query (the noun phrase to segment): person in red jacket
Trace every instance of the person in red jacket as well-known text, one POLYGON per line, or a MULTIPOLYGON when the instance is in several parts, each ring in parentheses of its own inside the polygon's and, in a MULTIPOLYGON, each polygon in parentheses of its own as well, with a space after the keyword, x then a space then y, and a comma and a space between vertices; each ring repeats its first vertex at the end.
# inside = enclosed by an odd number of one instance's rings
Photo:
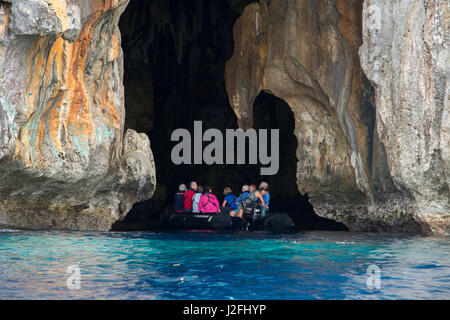
POLYGON ((196 192, 197 187, 197 183, 193 181, 193 182, 190 183, 190 188, 187 190, 185 192, 183 196, 184 198, 184 212, 188 213, 192 213, 193 204, 192 201, 194 196, 196 192))

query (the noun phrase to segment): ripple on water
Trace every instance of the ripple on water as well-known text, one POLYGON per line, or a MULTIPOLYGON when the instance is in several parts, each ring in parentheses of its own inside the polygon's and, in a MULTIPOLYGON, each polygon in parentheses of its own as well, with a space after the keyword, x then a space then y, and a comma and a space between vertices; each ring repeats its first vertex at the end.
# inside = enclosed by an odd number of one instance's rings
POLYGON ((353 233, 313 232, 286 236, 277 236, 265 234, 164 233, 104 233, 0 231, 0 299, 222 299, 448 299, 450 295, 450 243, 449 238, 431 238, 353 233), (66 284, 68 276, 67 266, 79 264, 81 275, 81 290, 69 290, 66 284), (367 268, 375 263, 381 270, 381 290, 371 290, 367 288, 367 268))

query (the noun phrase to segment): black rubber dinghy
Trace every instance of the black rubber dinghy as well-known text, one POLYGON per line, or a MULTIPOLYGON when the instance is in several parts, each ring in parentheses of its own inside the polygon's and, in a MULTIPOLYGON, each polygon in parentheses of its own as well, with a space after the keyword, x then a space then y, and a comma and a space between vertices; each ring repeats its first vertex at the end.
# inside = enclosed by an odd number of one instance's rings
POLYGON ((245 228, 245 221, 237 217, 232 217, 225 214, 181 213, 164 213, 161 217, 161 223, 163 228, 169 230, 203 230, 226 231, 239 231, 245 228))
POLYGON ((286 214, 275 213, 270 215, 265 219, 264 220, 264 230, 279 234, 285 234, 294 233, 295 231, 295 225, 292 219, 286 214))
POLYGON ((164 229, 168 230, 189 231, 196 230, 229 231, 268 231, 274 233, 294 233, 294 223, 290 217, 286 214, 282 214, 274 213, 269 215, 264 219, 259 216, 261 215, 253 215, 245 214, 243 219, 236 217, 232 217, 227 214, 209 214, 181 213, 167 212, 161 215, 161 224, 164 229))

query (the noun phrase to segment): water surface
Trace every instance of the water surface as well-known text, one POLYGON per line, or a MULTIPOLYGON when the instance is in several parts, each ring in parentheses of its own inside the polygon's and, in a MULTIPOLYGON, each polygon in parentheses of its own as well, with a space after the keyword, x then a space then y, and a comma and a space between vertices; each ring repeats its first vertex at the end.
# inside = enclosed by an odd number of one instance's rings
POLYGON ((243 234, 191 233, 146 233, 140 232, 118 233, 46 232, 28 232, 3 229, 0 233, 0 299, 276 299, 450 299, 450 238, 418 237, 355 233, 311 232, 285 236, 262 233, 243 234), (70 290, 67 286, 67 268, 77 264, 81 273, 81 290, 70 290), (380 289, 370 289, 367 285, 367 268, 375 264, 381 271, 380 289))

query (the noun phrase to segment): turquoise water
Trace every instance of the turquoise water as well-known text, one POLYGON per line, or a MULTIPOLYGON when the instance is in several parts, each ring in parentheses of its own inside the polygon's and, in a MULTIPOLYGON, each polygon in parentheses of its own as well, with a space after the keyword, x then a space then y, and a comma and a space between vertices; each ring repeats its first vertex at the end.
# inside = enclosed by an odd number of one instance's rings
POLYGON ((450 238, 432 238, 369 234, 313 232, 284 236, 264 234, 166 233, 87 233, 65 232, 28 232, 5 230, 0 232, 0 299, 450 299, 450 238), (70 290, 67 286, 67 267, 78 264, 80 272, 80 290, 70 290), (367 286, 367 269, 371 264, 380 267, 380 289, 371 290, 367 286))

